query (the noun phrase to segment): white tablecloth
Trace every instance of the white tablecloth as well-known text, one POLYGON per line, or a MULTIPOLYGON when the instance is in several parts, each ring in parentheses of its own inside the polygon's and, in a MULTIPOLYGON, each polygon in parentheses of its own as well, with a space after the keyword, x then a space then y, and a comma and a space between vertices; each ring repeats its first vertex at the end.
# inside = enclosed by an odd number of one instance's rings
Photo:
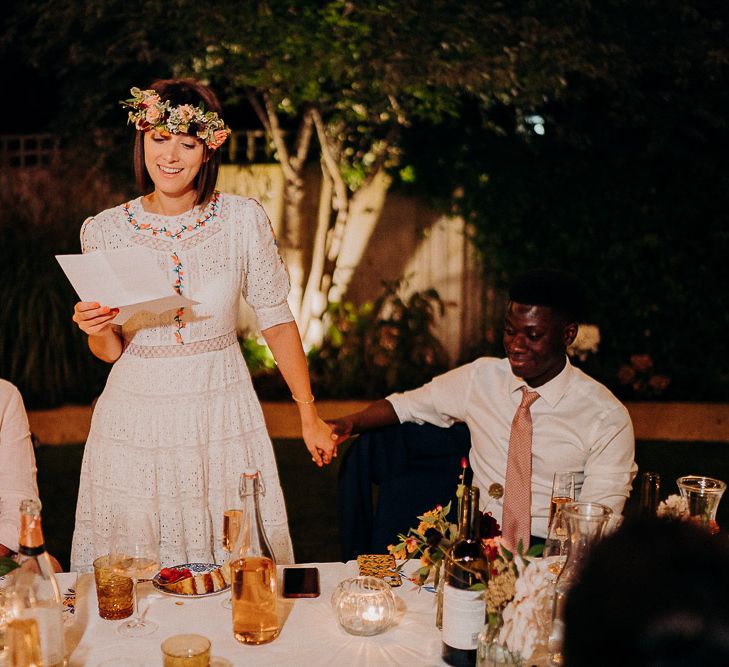
POLYGON ((183 633, 195 633, 207 636, 212 642, 211 656, 227 659, 234 666, 267 665, 319 667, 403 665, 442 666, 440 633, 435 626, 435 596, 431 591, 419 589, 404 578, 402 587, 394 588, 400 608, 396 625, 381 635, 370 637, 348 635, 337 623, 330 602, 331 595, 340 581, 357 575, 357 563, 314 563, 320 570, 321 596, 313 599, 278 599, 285 618, 280 636, 271 643, 258 646, 242 645, 234 639, 232 631, 232 611, 220 605, 228 593, 196 599, 184 599, 160 593, 149 583, 140 584, 140 610, 150 607, 146 615, 160 625, 153 634, 138 638, 126 638, 117 633, 117 626, 124 621, 105 621, 99 617, 93 575, 86 574, 78 576, 75 619, 67 629, 67 648, 71 650, 70 667, 97 667, 112 658, 125 658, 124 664, 158 667, 163 663, 159 644, 167 637, 183 633))

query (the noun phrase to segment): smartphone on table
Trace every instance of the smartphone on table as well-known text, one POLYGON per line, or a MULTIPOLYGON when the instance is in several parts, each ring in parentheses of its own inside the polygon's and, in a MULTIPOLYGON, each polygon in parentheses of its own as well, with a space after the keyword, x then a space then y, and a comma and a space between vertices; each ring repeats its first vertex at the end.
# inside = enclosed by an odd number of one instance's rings
POLYGON ((320 596, 319 570, 315 567, 286 567, 283 571, 283 596, 286 598, 314 598, 320 596))

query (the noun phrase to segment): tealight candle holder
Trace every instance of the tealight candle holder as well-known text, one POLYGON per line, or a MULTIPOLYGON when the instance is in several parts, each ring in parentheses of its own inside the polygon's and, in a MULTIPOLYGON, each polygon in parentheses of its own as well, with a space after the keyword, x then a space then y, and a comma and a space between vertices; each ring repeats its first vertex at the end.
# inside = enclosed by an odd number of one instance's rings
POLYGON ((332 603, 338 623, 347 632, 354 635, 367 636, 375 635, 383 632, 390 627, 394 620, 397 606, 395 596, 388 583, 379 578, 368 576, 362 576, 345 580, 339 584, 332 597, 332 603))

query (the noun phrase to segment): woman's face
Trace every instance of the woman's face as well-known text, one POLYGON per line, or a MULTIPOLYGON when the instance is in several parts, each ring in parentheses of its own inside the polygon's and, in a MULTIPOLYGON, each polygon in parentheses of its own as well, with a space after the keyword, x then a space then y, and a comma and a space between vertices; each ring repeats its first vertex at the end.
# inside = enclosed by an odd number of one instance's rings
POLYGON ((144 145, 145 165, 156 191, 172 196, 179 196, 195 190, 195 179, 205 158, 204 146, 201 140, 186 134, 163 134, 153 130, 144 133, 144 145))

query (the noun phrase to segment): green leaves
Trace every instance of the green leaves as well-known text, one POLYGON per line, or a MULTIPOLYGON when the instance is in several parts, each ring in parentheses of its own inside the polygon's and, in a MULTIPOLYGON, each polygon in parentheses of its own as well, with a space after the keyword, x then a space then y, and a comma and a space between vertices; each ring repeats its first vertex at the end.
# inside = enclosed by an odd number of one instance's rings
POLYGON ((0 576, 4 576, 15 569, 21 567, 15 561, 8 557, 0 557, 0 576))

